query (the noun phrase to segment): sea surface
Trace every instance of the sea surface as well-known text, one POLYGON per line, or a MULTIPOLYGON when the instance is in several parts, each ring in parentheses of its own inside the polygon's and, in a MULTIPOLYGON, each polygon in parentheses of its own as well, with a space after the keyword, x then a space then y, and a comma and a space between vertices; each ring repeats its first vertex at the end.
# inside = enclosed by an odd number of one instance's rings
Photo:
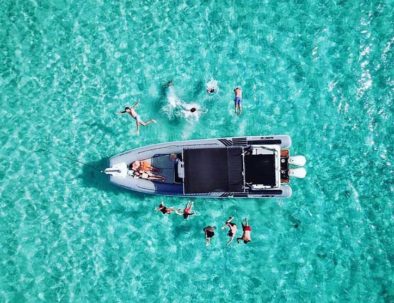
POLYGON ((383 302, 394 302, 394 197, 393 166, 394 130, 393 111, 394 89, 394 1, 384 1, 263 1, 189 0, 179 1, 52 1, 2 0, 0 7, 0 302, 383 302), (288 199, 194 199, 199 215, 186 220, 176 215, 164 216, 154 210, 161 201, 181 209, 188 200, 138 194, 111 185, 101 171, 106 167, 108 157, 136 147, 168 141, 216 137, 287 134, 293 139, 292 154, 306 155, 308 176, 303 180, 292 180, 293 196, 288 199), (251 244, 227 244, 226 231, 219 229, 231 214, 238 225, 247 217, 253 230, 251 244), (137 110, 143 120, 155 119, 158 123, 142 127, 137 137, 133 119, 115 113, 140 99, 137 110), (171 107, 174 94, 178 103, 198 106, 198 116, 182 115, 171 107), (243 88, 243 114, 234 115, 233 90, 237 85, 243 88), (218 227, 211 246, 205 247, 203 228, 206 224, 218 227), (205 92, 208 81, 217 81, 218 92, 211 96, 205 92), (173 82, 172 94, 165 85, 173 82))

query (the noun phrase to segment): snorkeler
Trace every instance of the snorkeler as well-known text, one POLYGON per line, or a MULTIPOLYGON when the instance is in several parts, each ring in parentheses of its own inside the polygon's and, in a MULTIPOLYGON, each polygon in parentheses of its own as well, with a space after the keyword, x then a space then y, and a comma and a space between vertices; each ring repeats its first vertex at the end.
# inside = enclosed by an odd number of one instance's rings
POLYGON ((246 244, 251 241, 251 230, 252 230, 248 222, 247 218, 244 218, 243 223, 242 221, 243 233, 242 237, 237 238, 237 242, 239 243, 239 240, 243 240, 245 244, 246 244))
POLYGON ((192 201, 189 201, 183 211, 180 209, 176 210, 176 213, 179 215, 183 215, 184 219, 188 219, 189 216, 194 215, 196 214, 194 213, 196 212, 192 211, 193 203, 192 201))
POLYGON ((228 245, 232 242, 236 234, 237 230, 237 226, 236 224, 231 222, 233 219, 233 217, 229 217, 229 218, 225 223, 225 224, 222 228, 223 230, 226 226, 227 227, 229 228, 228 235, 230 238, 226 245, 228 245))
POLYGON ((162 202, 156 210, 162 212, 162 214, 171 214, 175 209, 170 207, 166 207, 163 202, 162 202))
POLYGON ((210 245, 211 241, 211 240, 215 234, 214 231, 217 228, 214 226, 208 226, 203 229, 203 230, 205 234, 206 246, 210 245))
POLYGON ((236 114, 240 114, 242 111, 242 104, 241 106, 242 98, 242 89, 238 87, 237 86, 234 90, 235 95, 234 102, 235 108, 235 112, 236 114))
POLYGON ((124 107, 126 108, 122 111, 117 113, 119 114, 122 114, 127 113, 136 121, 137 135, 139 134, 139 127, 140 125, 145 126, 152 123, 156 123, 156 120, 152 119, 146 122, 142 121, 140 117, 136 111, 135 108, 139 104, 139 100, 129 107, 124 107))

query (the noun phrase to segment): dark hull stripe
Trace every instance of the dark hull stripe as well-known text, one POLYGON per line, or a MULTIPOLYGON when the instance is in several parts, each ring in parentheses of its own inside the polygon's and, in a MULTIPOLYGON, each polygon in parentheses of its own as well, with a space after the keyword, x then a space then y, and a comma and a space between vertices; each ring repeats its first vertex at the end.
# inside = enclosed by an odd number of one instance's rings
POLYGON ((247 140, 244 136, 243 138, 233 138, 232 140, 234 145, 241 146, 246 146, 247 144, 247 140))
POLYGON ((246 142, 251 145, 254 144, 265 144, 269 145, 280 144, 283 142, 280 140, 251 140, 246 142))
POLYGON ((217 139, 226 146, 230 146, 233 145, 232 141, 225 139, 217 139))

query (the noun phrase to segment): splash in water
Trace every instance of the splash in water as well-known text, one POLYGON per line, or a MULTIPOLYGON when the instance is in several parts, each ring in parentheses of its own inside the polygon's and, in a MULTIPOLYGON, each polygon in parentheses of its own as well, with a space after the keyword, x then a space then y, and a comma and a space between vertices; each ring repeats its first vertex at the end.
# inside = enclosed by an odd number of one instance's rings
POLYGON ((162 110, 166 115, 169 119, 173 119, 178 116, 177 113, 177 109, 182 103, 182 102, 177 96, 174 88, 171 82, 168 85, 167 93, 166 95, 167 99, 167 103, 163 106, 162 110))
POLYGON ((212 79, 211 80, 207 82, 206 86, 206 90, 208 94, 214 94, 218 92, 218 82, 216 80, 212 79))
POLYGON ((200 105, 196 103, 186 103, 181 100, 177 95, 174 87, 171 82, 168 84, 167 95, 167 103, 163 106, 162 111, 166 114, 169 119, 181 118, 192 119, 198 120, 200 116, 203 112, 200 105))
POLYGON ((206 112, 202 110, 199 104, 195 103, 182 103, 180 107, 181 109, 181 111, 180 112, 183 117, 187 119, 191 118, 197 120, 198 120, 203 112, 206 112))

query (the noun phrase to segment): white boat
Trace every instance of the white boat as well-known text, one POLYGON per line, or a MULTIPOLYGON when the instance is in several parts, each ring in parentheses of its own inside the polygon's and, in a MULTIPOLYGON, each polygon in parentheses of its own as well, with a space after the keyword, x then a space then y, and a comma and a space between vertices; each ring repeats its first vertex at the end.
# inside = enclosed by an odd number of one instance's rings
POLYGON ((211 198, 238 197, 249 198, 290 197, 292 192, 289 182, 291 177, 303 178, 306 174, 305 167, 291 168, 291 165, 302 166, 306 163, 305 157, 301 156, 290 157, 291 138, 285 134, 275 136, 254 136, 213 139, 207 139, 171 142, 151 145, 130 150, 109 159, 109 167, 105 171, 109 176, 111 182, 119 186, 135 191, 144 193, 191 197, 207 197, 211 198))

